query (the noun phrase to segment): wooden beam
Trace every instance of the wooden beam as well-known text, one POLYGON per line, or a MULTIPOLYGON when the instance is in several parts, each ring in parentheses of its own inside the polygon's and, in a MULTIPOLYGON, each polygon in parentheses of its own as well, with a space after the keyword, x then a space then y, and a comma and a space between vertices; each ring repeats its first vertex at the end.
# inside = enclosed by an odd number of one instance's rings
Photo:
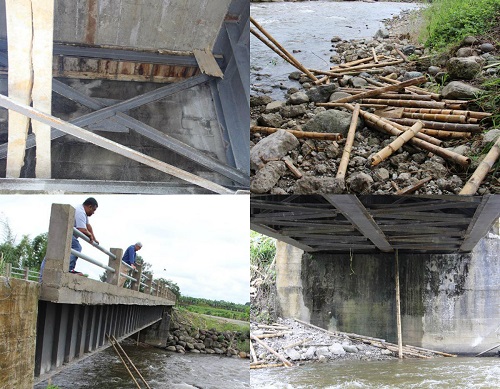
POLYGON ((209 49, 200 50, 202 49, 194 49, 193 52, 199 67, 202 73, 207 75, 216 77, 223 78, 223 74, 214 57, 209 49))
POLYGON ((465 234, 464 241, 460 247, 460 251, 467 252, 472 251, 481 238, 483 238, 496 220, 500 217, 500 195, 484 195, 481 202, 474 215, 465 234))
POLYGON ((392 252, 393 249, 382 231, 357 197, 353 195, 322 195, 326 200, 334 206, 365 236, 374 243, 377 248, 384 252, 392 252))
POLYGON ((312 247, 303 244, 290 237, 283 235, 278 231, 266 226, 258 224, 250 223, 250 228, 254 231, 264 235, 269 236, 276 239, 289 244, 307 252, 315 251, 312 247))
POLYGON ((112 141, 57 118, 42 112, 26 105, 17 103, 4 95, 0 94, 0 105, 8 109, 13 110, 40 122, 47 124, 64 132, 128 158, 191 183, 205 188, 213 192, 221 194, 226 193, 234 193, 234 192, 222 186, 173 166, 158 160, 112 141))

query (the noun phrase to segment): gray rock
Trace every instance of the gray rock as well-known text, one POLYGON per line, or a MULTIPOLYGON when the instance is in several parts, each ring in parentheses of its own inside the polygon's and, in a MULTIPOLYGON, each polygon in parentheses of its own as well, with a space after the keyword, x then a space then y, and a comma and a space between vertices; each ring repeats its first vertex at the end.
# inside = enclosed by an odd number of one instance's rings
POLYGON ((399 69, 395 66, 389 65, 391 66, 386 66, 382 68, 382 75, 386 76, 390 74, 397 74, 399 73, 399 69))
POLYGON ((286 171, 286 166, 284 162, 280 161, 270 161, 262 168, 257 171, 255 175, 251 179, 250 190, 252 193, 256 193, 260 194, 269 192, 277 183, 281 177, 286 171))
POLYGON ((496 142, 496 141, 500 136, 500 129, 490 129, 489 131, 484 134, 483 135, 482 143, 482 147, 484 147, 491 142, 496 142))
POLYGON ((389 31, 385 28, 381 28, 375 33, 374 38, 375 39, 380 38, 385 39, 389 38, 389 31))
POLYGON ((437 162, 428 160, 421 165, 421 169, 426 170, 430 172, 434 178, 445 178, 448 174, 448 169, 443 165, 437 162))
MULTIPOLYGON (((320 132, 327 133, 340 133, 346 138, 352 117, 351 113, 335 110, 329 110, 316 115, 313 119, 308 121, 303 127, 304 131, 320 132)), ((364 124, 362 120, 358 120, 357 129, 358 131, 362 129, 364 124)))
POLYGON ((463 156, 467 156, 470 152, 471 148, 467 145, 459 145, 459 146, 447 149, 463 156))
POLYGON ((273 101, 267 104, 266 107, 266 113, 274 113, 279 111, 281 107, 285 104, 283 101, 280 101, 276 100, 278 101, 273 101))
POLYGON ((472 56, 473 57, 465 57, 461 58, 455 57, 450 59, 447 64, 448 71, 452 79, 463 79, 470 80, 474 78, 480 71, 482 67, 481 62, 481 58, 472 56))
POLYGON ((403 81, 406 81, 411 79, 418 78, 423 76, 423 73, 416 71, 412 71, 408 72, 405 72, 403 76, 403 81))
POLYGON ((218 348, 214 348, 214 352, 217 354, 224 354, 224 351, 222 349, 218 348))
POLYGON ((290 73, 288 77, 289 79, 298 81, 298 79, 299 81, 302 75, 302 72, 298 71, 296 71, 291 73, 290 73))
POLYGON ((269 104, 272 100, 272 98, 266 95, 261 95, 263 96, 251 96, 250 99, 250 106, 253 107, 269 104))
POLYGON ((290 151, 299 146, 299 142, 295 136, 284 130, 278 130, 278 131, 268 136, 255 145, 250 151, 251 168, 256 170, 262 166, 265 162, 273 160, 278 160, 285 156, 290 151))
POLYGON ((309 360, 314 358, 316 350, 316 347, 312 346, 307 349, 307 351, 303 354, 305 358, 305 359, 309 360))
POLYGON ((310 102, 318 103, 328 102, 331 95, 333 93, 336 91, 337 87, 334 83, 329 85, 323 85, 319 86, 309 89, 306 93, 308 97, 310 102))
POLYGON ((196 349, 191 349, 190 352, 193 353, 199 353, 197 354, 201 353, 200 350, 196 349))
POLYGON ((408 46, 404 46, 401 50, 405 55, 410 55, 415 53, 416 47, 413 45, 406 45, 408 46))
POLYGON ((483 53, 488 53, 494 51, 495 49, 494 45, 490 43, 484 43, 480 45, 479 48, 483 53))
POLYGON ((305 106, 301 105, 295 105, 291 106, 285 106, 281 107, 280 112, 281 116, 287 118, 292 118, 304 115, 306 113, 306 109, 305 106))
POLYGON ((382 355, 386 355, 391 356, 393 355, 393 352, 387 349, 382 349, 381 352, 382 355))
POLYGON ((462 42, 463 45, 467 45, 469 46, 477 43, 477 38, 473 36, 468 36, 464 38, 462 42))
POLYGON ((371 176, 365 173, 361 172, 356 172, 348 177, 346 181, 347 187, 352 191, 358 193, 367 193, 369 192, 374 181, 371 176))
POLYGON ((439 67, 435 66, 430 66, 428 69, 428 73, 433 76, 437 75, 441 70, 439 67))
POLYGON ((185 349, 181 346, 180 345, 176 345, 175 348, 178 353, 183 353, 183 354, 185 353, 185 349))
POLYGON ((324 347, 318 347, 316 350, 316 354, 319 358, 319 356, 324 356, 328 358, 332 357, 331 356, 331 353, 329 349, 329 347, 324 347))
POLYGON ((318 357, 318 361, 322 363, 325 363, 327 361, 327 357, 323 355, 321 355, 318 357))
POLYGON ((338 36, 335 36, 331 38, 331 42, 334 43, 342 41, 342 38, 338 36))
POLYGON ((480 89, 466 83, 458 81, 453 81, 448 84, 442 89, 441 94, 445 99, 467 99, 474 98, 483 91, 480 89))
POLYGON ((332 93, 329 99, 330 102, 334 102, 342 98, 348 97, 352 96, 348 93, 344 92, 336 92, 332 93))
POLYGON ((292 348, 289 348, 285 350, 285 353, 291 360, 296 361, 301 359, 301 355, 299 352, 292 348))
POLYGON ((296 92, 289 97, 288 103, 293 105, 304 104, 302 103, 307 103, 309 102, 309 98, 307 94, 304 92, 296 92))
POLYGON ((390 176, 390 174, 388 170, 384 168, 379 168, 375 170, 374 175, 375 179, 380 182, 383 182, 389 180, 390 176))
POLYGON ((351 353, 357 353, 358 351, 357 347, 353 345, 343 344, 342 345, 343 348, 346 352, 351 353))
POLYGON ((166 349, 168 351, 176 352, 177 351, 175 346, 167 346, 166 349))
POLYGON ((323 177, 307 176, 303 176, 301 179, 297 180, 294 189, 294 194, 314 194, 318 193, 323 194, 339 194, 343 192, 344 188, 344 184, 342 181, 332 177, 323 177))
POLYGON ((466 57, 475 56, 479 53, 471 47, 462 47, 458 49, 455 55, 457 57, 466 57))
POLYGON ((341 155, 343 151, 337 143, 338 142, 329 142, 329 143, 325 148, 325 153, 328 158, 337 158, 341 155))
POLYGON ((346 352, 341 344, 337 343, 335 343, 330 346, 329 345, 329 350, 332 354, 337 355, 345 355, 346 353, 346 352))
POLYGON ((279 128, 281 125, 283 120, 282 116, 278 113, 268 113, 262 115, 257 119, 257 123, 262 126, 279 128))
POLYGON ((368 82, 362 78, 360 77, 353 77, 348 81, 351 86, 355 88, 362 88, 367 85, 368 85, 368 82))

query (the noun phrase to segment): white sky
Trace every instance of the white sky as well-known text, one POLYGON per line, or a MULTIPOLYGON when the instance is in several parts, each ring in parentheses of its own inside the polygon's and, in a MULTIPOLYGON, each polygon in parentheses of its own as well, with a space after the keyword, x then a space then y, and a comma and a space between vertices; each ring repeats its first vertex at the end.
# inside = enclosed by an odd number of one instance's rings
MULTIPOLYGON (((249 299, 249 196, 243 195, 167 195, 163 196, 129 195, 94 195, 100 206, 89 220, 98 241, 105 248, 117 247, 124 249, 140 240, 144 246, 138 253, 151 265, 154 276, 172 280, 178 284, 183 295, 245 304, 249 299)), ((56 203, 75 205, 82 203, 89 195, 0 195, 0 219, 7 220, 18 241, 26 234, 32 238, 48 230, 51 204, 56 203)), ((90 278, 97 279, 104 270, 79 258, 75 269, 88 274, 90 278)), ((83 248, 82 252, 107 265, 107 256, 80 239, 83 248)))

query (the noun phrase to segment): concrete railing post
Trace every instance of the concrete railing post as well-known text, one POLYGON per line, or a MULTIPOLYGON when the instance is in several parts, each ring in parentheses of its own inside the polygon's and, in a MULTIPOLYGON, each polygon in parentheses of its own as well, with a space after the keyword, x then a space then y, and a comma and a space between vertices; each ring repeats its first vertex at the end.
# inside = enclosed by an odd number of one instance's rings
POLYGON ((29 269, 30 268, 26 267, 24 269, 24 278, 27 282, 29 279, 29 269))
POLYGON ((65 204, 52 204, 48 235, 48 239, 45 265, 42 276, 42 282, 46 285, 60 285, 63 273, 69 272, 69 268, 71 244, 72 239, 75 214, 75 210, 71 205, 65 204))
POLYGON ((133 272, 133 275, 132 275, 135 280, 136 281, 132 281, 131 290, 134 290, 139 291, 141 278, 142 274, 142 265, 138 263, 135 264, 137 272, 133 272))
POLYGON ((157 282, 156 291, 156 296, 159 297, 161 296, 161 292, 162 284, 158 281, 160 280, 155 281, 157 282))
POLYGON ((149 273, 148 276, 146 283, 147 286, 146 287, 144 291, 145 294, 151 295, 152 284, 153 278, 153 274, 151 273, 149 273))
POLYGON ((110 248, 110 252, 116 256, 116 259, 113 259, 110 255, 108 261, 108 266, 114 269, 116 271, 113 273, 109 271, 106 271, 106 282, 113 285, 118 285, 121 277, 119 272, 125 272, 124 266, 122 264, 123 249, 119 248, 110 248))
POLYGON ((5 277, 9 278, 10 276, 11 278, 12 264, 10 263, 6 263, 5 266, 5 277))

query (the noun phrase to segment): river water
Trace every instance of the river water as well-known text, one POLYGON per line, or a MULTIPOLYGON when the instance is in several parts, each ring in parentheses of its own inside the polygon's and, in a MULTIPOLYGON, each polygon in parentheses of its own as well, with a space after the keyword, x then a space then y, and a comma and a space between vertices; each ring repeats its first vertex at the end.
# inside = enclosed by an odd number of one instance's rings
MULTIPOLYGON (((379 28, 383 27, 383 20, 399 14, 403 11, 416 9, 423 5, 415 3, 378 2, 370 3, 359 1, 310 1, 306 2, 285 2, 251 3, 251 15, 260 24, 289 52, 308 68, 327 69, 332 65, 329 61, 332 52, 331 37, 338 36, 344 40, 351 39, 372 38, 379 28)), ((284 90, 293 86, 298 86, 296 82, 288 81, 288 75, 296 69, 286 62, 251 34, 251 73, 250 80, 253 93, 265 91, 269 95, 277 100, 283 98, 284 90)))
POLYGON ((500 359, 495 357, 486 358, 436 358, 428 360, 403 360, 366 362, 362 361, 347 361, 335 363, 317 363, 289 368, 272 368, 257 370, 251 370, 251 389, 263 388, 272 389, 338 389, 364 388, 389 389, 432 388, 455 389, 465 389, 476 388, 487 389, 500 388, 500 359))
MULTIPOLYGON (((192 388, 215 389, 227 388, 242 389, 250 388, 249 377, 249 360, 201 354, 177 354, 154 348, 144 348, 121 344, 151 388, 158 389, 188 389, 192 388)), ((52 377, 52 384, 62 389, 138 389, 112 348, 108 348, 85 359, 69 367, 52 377)), ((47 381, 36 384, 35 389, 46 389, 47 381)))

